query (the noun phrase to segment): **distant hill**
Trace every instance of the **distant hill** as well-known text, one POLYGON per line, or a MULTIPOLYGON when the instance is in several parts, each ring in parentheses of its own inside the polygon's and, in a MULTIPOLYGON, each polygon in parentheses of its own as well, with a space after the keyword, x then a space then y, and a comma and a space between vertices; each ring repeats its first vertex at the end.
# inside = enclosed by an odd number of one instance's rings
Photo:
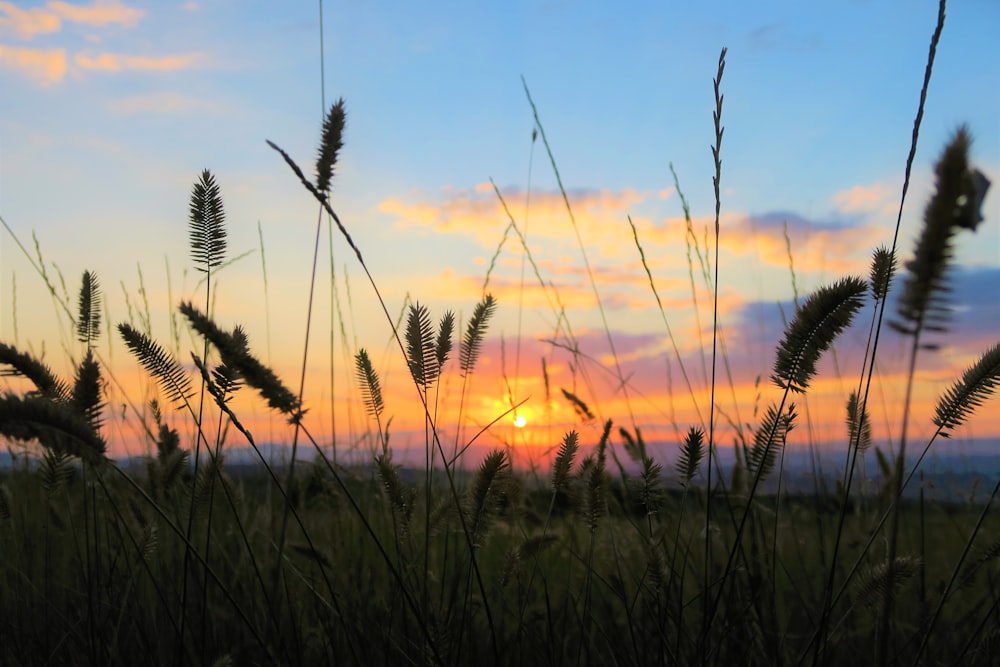
MULTIPOLYGON (((977 502, 985 499, 1000 478, 1000 438, 958 441, 938 440, 921 464, 924 494, 927 499, 945 502, 977 502)), ((785 453, 781 489, 792 495, 813 495, 818 491, 832 494, 843 473, 847 450, 823 450, 815 456, 799 448, 790 448, 785 453)), ((873 448, 858 462, 853 489, 874 492, 879 483, 879 470, 873 448)), ((225 450, 226 466, 244 468, 240 473, 249 474, 259 465, 259 456, 250 447, 232 447, 225 450)), ((287 464, 290 451, 286 445, 264 444, 258 446, 261 453, 272 467, 284 469, 287 464)), ((718 449, 718 457, 726 477, 730 475, 734 459, 732 447, 718 449)), ((914 498, 919 494, 921 483, 918 473, 907 487, 904 497, 914 498)), ((773 476, 764 481, 761 492, 773 495, 778 489, 778 478, 773 476)), ((401 472, 407 481, 419 480, 423 473, 416 467, 404 467, 401 472)), ((10 468, 14 463, 9 451, 0 449, 0 470, 10 468)), ((676 445, 651 442, 648 446, 651 452, 676 451, 676 445)), ((298 454, 300 462, 311 462, 315 455, 312 447, 300 447, 298 454)), ((368 463, 358 455, 343 463, 362 469, 368 463)), ((122 467, 145 466, 142 458, 118 461, 122 467)), ((663 460, 665 475, 671 476, 673 460, 663 460)), ((915 461, 911 452, 910 465, 915 461)), ((705 479, 703 474, 700 481, 704 484, 705 479)))

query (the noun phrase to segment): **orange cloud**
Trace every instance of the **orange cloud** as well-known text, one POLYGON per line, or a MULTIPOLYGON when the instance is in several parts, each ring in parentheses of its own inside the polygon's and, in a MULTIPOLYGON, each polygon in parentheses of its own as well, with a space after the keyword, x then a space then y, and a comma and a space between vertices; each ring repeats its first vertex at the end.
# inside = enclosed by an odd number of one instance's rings
POLYGON ((78 53, 73 60, 80 67, 86 70, 113 72, 128 70, 153 71, 174 71, 188 69, 197 65, 203 58, 202 54, 196 53, 168 56, 157 58, 108 53, 89 55, 85 53, 78 53))
POLYGON ((0 30, 5 29, 10 30, 24 40, 31 40, 35 35, 56 33, 62 29, 62 20, 97 27, 112 24, 120 24, 126 27, 134 27, 146 12, 142 10, 127 7, 114 0, 96 0, 92 5, 82 6, 60 1, 49 2, 45 7, 38 7, 27 10, 18 7, 10 2, 0 2, 0 30))
MULTIPOLYGON (((401 229, 417 229, 428 232, 473 236, 482 247, 495 247, 511 219, 490 184, 479 184, 472 190, 458 191, 439 204, 425 202, 409 203, 394 199, 381 202, 378 210, 398 217, 397 227, 401 229)), ((604 190, 575 190, 567 193, 577 228, 585 243, 600 246, 603 256, 618 257, 630 234, 626 217, 632 208, 652 198, 656 194, 627 189, 616 191, 604 190)), ((502 194, 519 228, 528 230, 528 240, 542 238, 573 239, 573 227, 561 192, 532 192, 530 209, 525 216, 522 192, 510 191, 502 194)))
POLYGON ((22 9, 10 2, 0 2, 0 30, 9 30, 13 32, 19 37, 28 41, 38 34, 48 34, 60 31, 61 23, 59 17, 42 8, 34 8, 27 10, 22 9))
MULTIPOLYGON (((503 254, 522 255, 522 233, 538 265, 551 262, 551 272, 560 272, 567 265, 584 270, 574 229, 560 192, 532 192, 530 209, 525 213, 523 192, 513 191, 503 192, 506 209, 489 184, 481 184, 470 190, 447 192, 440 202, 390 199, 379 204, 379 211, 395 216, 397 229, 428 233, 471 237, 477 245, 492 252, 503 243, 503 254), (512 215, 517 229, 510 228, 512 215)), ((679 217, 654 221, 632 212, 633 208, 656 206, 659 198, 671 195, 668 191, 656 193, 627 190, 578 190, 567 193, 578 231, 596 273, 601 259, 629 277, 627 282, 646 282, 635 238, 644 250, 646 264, 654 274, 661 269, 687 269, 688 253, 698 272, 698 255, 708 256, 714 243, 713 218, 695 218, 690 223, 679 217), (636 233, 628 223, 630 216, 636 233)), ((785 270, 788 266, 788 243, 797 272, 805 274, 865 270, 870 250, 883 234, 875 224, 857 224, 850 220, 829 222, 806 219, 794 213, 772 213, 751 217, 736 212, 721 216, 720 250, 738 258, 755 254, 761 265, 785 270)), ((887 190, 875 185, 868 189, 855 188, 837 199, 845 209, 858 210, 862 207, 878 207, 887 190)))
POLYGON ((849 272, 866 271, 871 250, 884 233, 873 225, 854 226, 806 220, 795 214, 772 213, 761 216, 747 217, 734 224, 727 225, 720 238, 721 248, 739 257, 756 251, 762 264, 787 269, 789 262, 789 245, 796 272, 806 274, 815 272, 843 274, 849 272))
POLYGON ((65 49, 37 49, 4 45, 0 45, 0 66, 18 71, 40 85, 46 86, 58 83, 64 78, 67 70, 67 58, 65 49))
POLYGON ((832 199, 837 208, 846 213, 879 214, 894 213, 898 206, 898 201, 892 201, 895 194, 887 185, 876 183, 868 186, 857 185, 833 195, 832 199))
POLYGON ((146 12, 142 10, 127 7, 114 0, 96 0, 91 6, 81 6, 59 1, 49 2, 47 6, 58 16, 71 22, 94 26, 102 26, 116 23, 128 27, 134 27, 146 12))

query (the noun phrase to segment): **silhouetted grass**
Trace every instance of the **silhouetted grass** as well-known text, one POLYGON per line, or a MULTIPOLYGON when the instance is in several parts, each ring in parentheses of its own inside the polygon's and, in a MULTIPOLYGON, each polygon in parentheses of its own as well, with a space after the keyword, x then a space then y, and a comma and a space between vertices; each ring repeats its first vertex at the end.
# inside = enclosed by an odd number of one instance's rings
MULTIPOLYGON (((696 280, 713 293, 713 338, 698 344, 710 405, 699 406, 635 225, 631 233, 699 422, 675 427, 677 451, 671 465, 651 453, 629 402, 591 441, 572 429, 550 444, 555 456, 547 474, 517 470, 509 443, 472 462, 468 450, 480 435, 462 417, 496 301, 485 290, 463 327, 450 311, 436 317, 419 302, 406 303, 395 320, 328 194, 347 119, 343 100, 332 105, 323 123, 313 181, 278 144, 270 142, 338 233, 344 237, 370 282, 422 407, 424 462, 419 470, 395 463, 388 391, 365 347, 347 355, 370 426, 366 459, 349 464, 320 446, 301 375, 297 392, 259 358, 244 328, 215 321, 213 274, 227 266, 224 197, 211 171, 202 172, 191 191, 189 236, 192 263, 205 276, 205 303, 181 302, 166 346, 155 340, 146 303, 115 329, 162 398, 132 400, 98 350, 103 301, 97 272, 85 270, 74 309, 63 279, 50 276, 36 241, 34 257, 17 241, 48 290, 61 324, 75 376, 61 379, 32 352, 0 343, 0 373, 17 378, 0 397, 0 429, 14 462, 0 478, 0 664, 815 664, 991 664, 1000 643, 998 518, 992 509, 1000 484, 978 505, 903 498, 931 444, 963 425, 994 394, 1000 374, 1000 345, 991 346, 941 397, 930 421, 938 428, 915 459, 907 428, 915 418, 908 388, 898 451, 886 453, 873 444, 868 402, 887 296, 903 280, 894 326, 911 339, 910 382, 929 335, 941 336, 949 318, 948 281, 953 237, 975 231, 988 181, 970 162, 971 134, 959 128, 936 165, 937 184, 914 255, 896 275, 897 247, 877 249, 868 277, 844 276, 797 301, 770 368, 775 400, 753 407, 756 426, 725 415, 736 435, 733 465, 721 466, 715 374, 722 371, 736 396, 717 312, 722 167, 724 49, 714 79, 715 241, 699 240, 683 197, 692 306, 697 312, 696 280), (807 399, 821 359, 868 302, 876 305, 857 386, 844 399, 848 455, 833 492, 791 493, 781 485, 787 436, 809 418, 795 403, 807 399), (287 444, 312 446, 313 461, 277 463, 263 452, 230 400, 248 388, 294 429, 287 444), (126 464, 107 459, 109 387, 116 387, 151 455, 126 464), (443 424, 441 382, 452 373, 461 380, 457 423, 443 424), (858 487, 858 460, 873 447, 881 473, 873 490, 858 487), (226 462, 237 439, 256 452, 254 466, 226 462), (182 362, 181 327, 194 344, 182 362)), ((519 224, 497 191, 515 237, 558 322, 551 343, 569 351, 580 368, 600 365, 577 343, 555 287, 545 282, 519 224)), ((596 421, 586 393, 559 388, 582 422, 596 421)), ((598 308, 602 300, 575 223, 581 257, 598 308)), ((558 179, 556 160, 529 95, 536 126, 558 179)), ((629 398, 630 385, 616 357, 610 372, 629 398)), ((928 81, 944 16, 943 3, 926 70, 928 81)), ((499 421, 521 407, 514 392, 499 421)), ((913 129, 916 146, 927 80, 913 129)), ((330 311, 345 331, 338 296, 330 311)), ((605 334, 614 352, 611 324, 602 311, 605 334)), ((558 180, 570 221, 573 207, 558 180)))

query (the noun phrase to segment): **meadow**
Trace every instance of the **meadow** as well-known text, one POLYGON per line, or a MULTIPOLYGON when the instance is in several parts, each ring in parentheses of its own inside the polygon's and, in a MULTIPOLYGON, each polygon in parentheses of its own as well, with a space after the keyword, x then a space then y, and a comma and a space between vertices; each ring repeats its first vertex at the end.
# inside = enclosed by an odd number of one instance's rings
MULTIPOLYGON (((0 430, 11 464, 0 471, 0 662, 7 664, 297 665, 302 664, 688 665, 995 664, 1000 650, 1000 518, 993 507, 1000 479, 974 503, 946 502, 903 492, 919 483, 922 462, 931 448, 967 423, 994 393, 1000 373, 1000 341, 988 349, 940 396, 932 415, 904 411, 891 449, 873 442, 869 404, 881 336, 903 336, 909 348, 908 409, 915 372, 948 330, 953 241, 976 231, 989 182, 971 161, 971 131, 961 126, 941 150, 918 241, 908 254, 892 245, 873 249, 869 275, 842 277, 805 296, 785 325, 766 379, 778 398, 754 413, 757 424, 735 427, 735 443, 721 442, 715 373, 721 390, 725 356, 710 340, 712 387, 706 423, 687 427, 668 462, 625 415, 556 435, 546 469, 523 467, 510 443, 479 455, 477 426, 461 420, 497 301, 486 292, 462 325, 451 311, 436 318, 416 301, 394 317, 330 193, 347 119, 344 100, 337 100, 326 115, 311 176, 277 143, 267 142, 352 250, 408 371, 407 383, 421 405, 423 467, 402 467, 395 459, 382 378, 366 347, 352 351, 353 374, 369 426, 355 459, 340 457, 316 436, 309 398, 260 360, 242 327, 226 328, 214 319, 214 277, 227 263, 225 204, 213 172, 200 173, 189 192, 189 261, 204 278, 204 299, 181 301, 168 345, 157 340, 147 317, 106 323, 98 271, 85 269, 74 301, 54 283, 37 248, 36 270, 72 329, 74 376, 59 378, 37 354, 0 342, 0 430), (780 486, 789 432, 809 425, 799 407, 817 376, 819 360, 852 325, 870 332, 863 365, 849 373, 857 387, 844 400, 844 441, 850 445, 834 487, 792 494, 780 486), (124 409, 150 455, 126 462, 108 457, 108 388, 124 386, 100 355, 101 336, 116 336, 159 391, 153 400, 130 399, 124 409), (251 393, 290 429, 285 460, 274 460, 241 418, 232 397, 251 393), (458 386, 456 424, 440 423, 441 386, 446 375, 458 386), (861 485, 858 461, 873 453, 879 465, 874 484, 861 485), (226 461, 236 443, 256 453, 254 466, 226 461), (928 441, 907 437, 916 419, 935 424, 928 441), (874 307, 871 322, 856 321, 866 305, 874 307)), ((715 226, 692 267, 717 298, 723 139, 724 48, 713 81, 715 226)), ((906 165, 904 201, 944 14, 942 2, 906 165)), ((584 399, 563 390, 583 426, 596 421, 584 399)), ((529 94, 538 132, 557 175, 556 162, 529 94)), ((634 243, 645 264, 646 250, 633 225, 634 243)), ((513 404, 483 431, 516 412, 513 404)))

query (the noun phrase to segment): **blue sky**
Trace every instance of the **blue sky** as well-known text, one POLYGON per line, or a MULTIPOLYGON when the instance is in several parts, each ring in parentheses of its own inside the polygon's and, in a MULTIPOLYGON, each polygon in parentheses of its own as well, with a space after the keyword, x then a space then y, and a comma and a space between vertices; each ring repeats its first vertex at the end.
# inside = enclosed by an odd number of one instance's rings
MULTIPOLYGON (((791 2, 657 3, 323 3, 325 103, 343 96, 349 110, 344 146, 334 182, 334 205, 361 248, 394 314, 408 293, 438 313, 447 307, 469 314, 508 220, 489 184, 493 178, 527 237, 544 279, 558 285, 575 327, 585 336, 603 328, 545 148, 530 139, 535 124, 521 82, 528 83, 557 162, 614 332, 637 346, 626 351, 648 366, 665 347, 663 325, 632 239, 627 216, 635 222, 676 333, 694 342, 699 324, 692 310, 682 211, 668 166, 674 164, 699 235, 712 217, 712 82, 721 48, 728 47, 725 76, 720 304, 735 333, 757 330, 744 385, 768 366, 774 327, 747 319, 768 305, 792 302, 786 227, 800 294, 848 272, 866 274, 870 250, 891 237, 937 2, 849 2, 817 6, 791 2)), ((231 254, 253 253, 220 274, 218 314, 227 323, 242 321, 279 369, 293 376, 301 353, 317 209, 264 139, 283 145, 305 168, 311 166, 323 112, 319 4, 254 2, 98 2, 0 2, 0 214, 24 244, 36 233, 45 261, 63 270, 71 297, 84 268, 98 270, 115 323, 141 307, 140 270, 154 334, 168 340, 170 303, 197 292, 187 253, 187 204, 191 186, 203 167, 216 173, 227 207, 231 254), (270 284, 264 297, 257 226, 264 242, 270 284)), ((979 233, 960 239, 957 257, 967 270, 960 282, 981 286, 1000 270, 1000 95, 999 4, 986 0, 951 3, 936 60, 901 237, 901 254, 908 254, 928 195, 932 162, 959 123, 968 123, 975 138, 973 160, 994 182, 979 233)), ((53 365, 69 343, 41 282, 5 230, 0 237, 0 339, 45 349, 53 365)), ((544 288, 522 277, 523 255, 508 240, 490 282, 502 304, 493 334, 533 342, 553 333, 544 288)), ((356 265, 336 238, 334 253, 345 318, 346 347, 383 348, 389 332, 356 265)), ((313 391, 318 400, 347 391, 322 385, 330 317, 328 240, 323 236, 313 391)), ((945 363, 954 371, 985 348, 956 332, 945 363)), ((977 321, 1000 331, 997 306, 986 303, 977 321)), ((115 363, 127 367, 126 354, 118 347, 115 363)), ((597 335, 594 356, 608 353, 597 335)))

